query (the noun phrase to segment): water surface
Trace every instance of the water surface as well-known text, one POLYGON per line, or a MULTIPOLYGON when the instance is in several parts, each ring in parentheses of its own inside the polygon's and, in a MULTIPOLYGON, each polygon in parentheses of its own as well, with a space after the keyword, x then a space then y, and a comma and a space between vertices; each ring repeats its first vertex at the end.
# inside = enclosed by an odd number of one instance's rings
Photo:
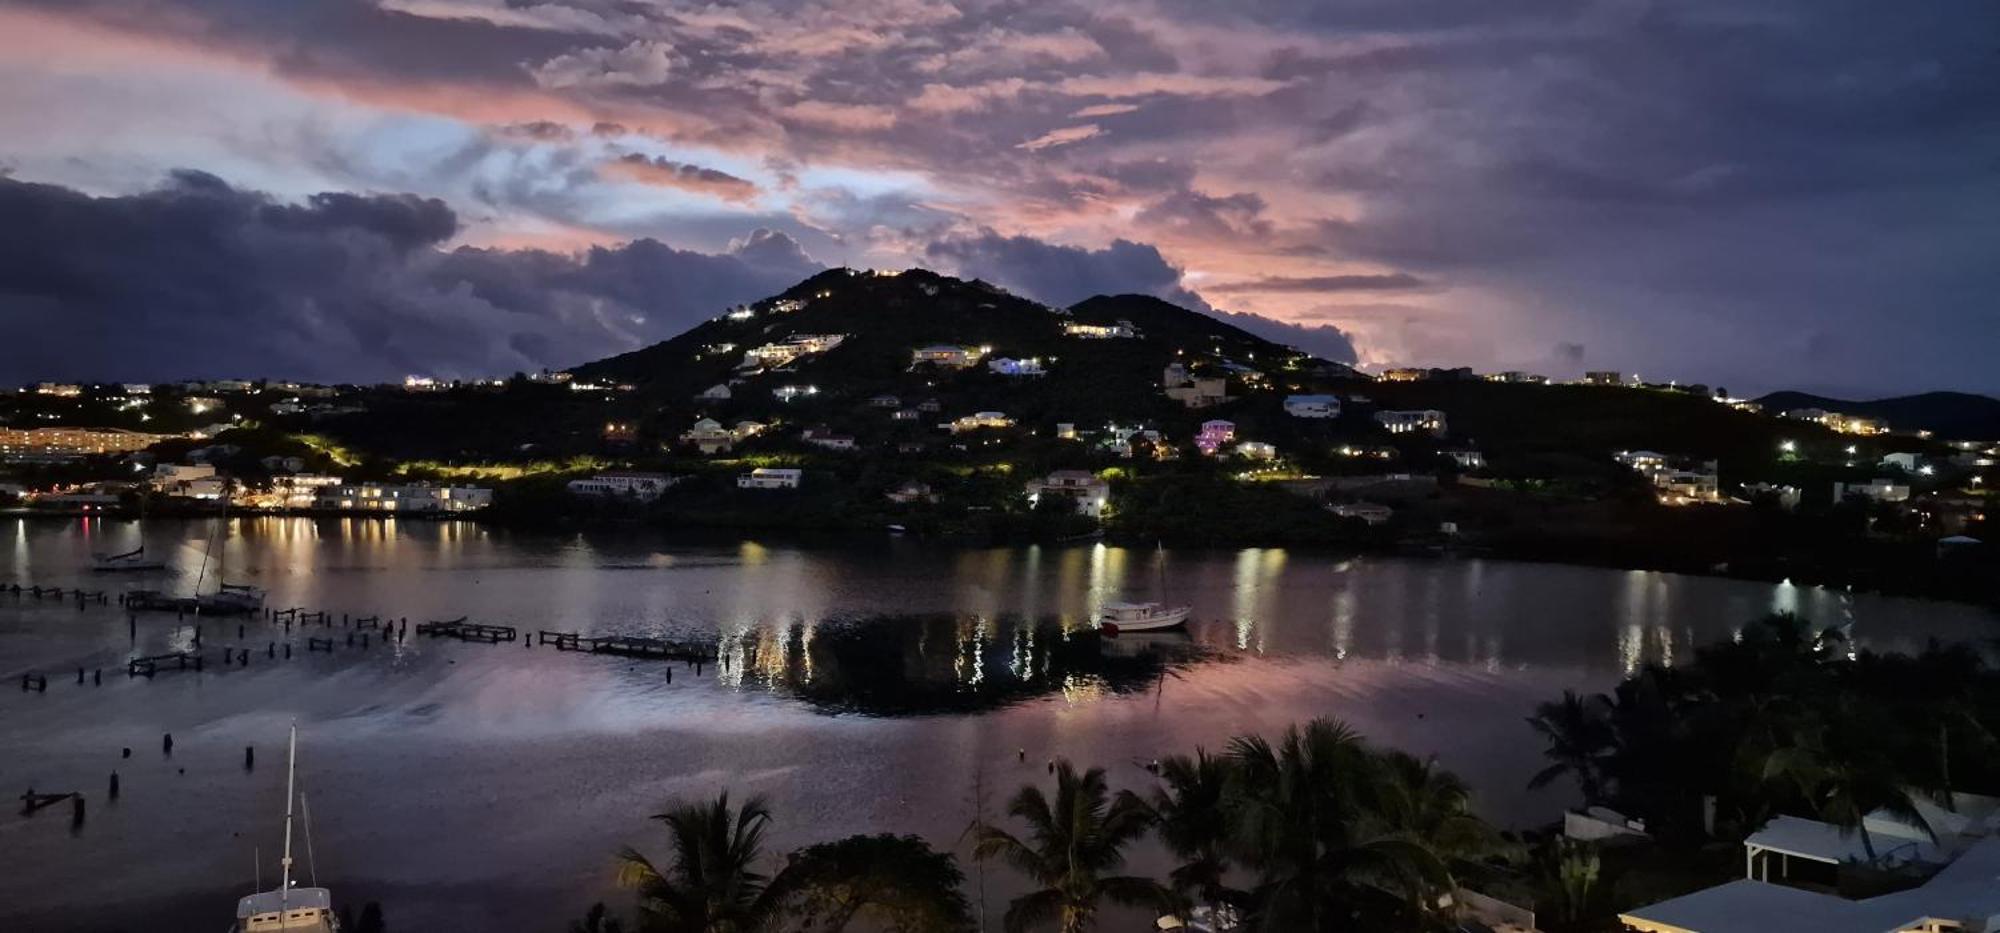
MULTIPOLYGON (((1521 719, 1562 688, 1603 689, 1647 660, 1674 662, 1773 609, 1847 626, 1858 645, 1914 651, 1928 639, 1990 638, 1996 619, 1976 607, 1719 579, 1485 560, 1345 559, 1273 549, 1162 552, 1101 546, 955 549, 903 538, 815 547, 674 542, 651 535, 528 536, 459 523, 244 518, 214 547, 215 522, 15 521, 0 526, 0 580, 102 589, 143 584, 181 593, 216 576, 267 587, 271 604, 419 620, 460 617, 536 630, 718 638, 726 663, 704 669, 527 647, 418 640, 349 648, 344 628, 289 632, 268 622, 202 621, 202 650, 250 647, 250 666, 127 680, 126 657, 193 648, 195 620, 0 596, 0 791, 83 789, 91 800, 83 830, 72 835, 67 809, 0 816, 0 929, 220 929, 261 863, 268 883, 279 843, 284 726, 300 723, 316 872, 344 902, 383 900, 393 927, 552 931, 612 890, 610 852, 659 841, 642 817, 673 798, 725 789, 771 796, 779 849, 863 831, 916 832, 951 847, 985 795, 990 810, 1059 755, 1108 767, 1115 786, 1144 786, 1153 758, 1322 715, 1340 716, 1377 741, 1438 758, 1474 783, 1482 810, 1503 823, 1541 823, 1566 803, 1562 790, 1525 791, 1542 750, 1521 719), (1102 640, 1087 630, 1098 602, 1153 597, 1194 606, 1189 633, 1102 640), (144 582, 88 573, 89 554, 125 550, 141 542, 174 566, 144 582), (50 672, 46 694, 15 690, 23 671, 50 672), (335 637, 333 654, 303 652, 304 634, 335 637), (77 667, 105 670, 103 687, 74 684, 77 667), (266 660, 267 645, 297 643, 293 660, 266 660), (122 774, 122 799, 104 799, 111 770, 122 774), (243 769, 243 746, 259 747, 256 771, 243 769)), ((1014 882, 995 868, 987 882, 995 916, 1014 882)), ((1138 869, 1157 869, 1156 853, 1139 852, 1138 869)))

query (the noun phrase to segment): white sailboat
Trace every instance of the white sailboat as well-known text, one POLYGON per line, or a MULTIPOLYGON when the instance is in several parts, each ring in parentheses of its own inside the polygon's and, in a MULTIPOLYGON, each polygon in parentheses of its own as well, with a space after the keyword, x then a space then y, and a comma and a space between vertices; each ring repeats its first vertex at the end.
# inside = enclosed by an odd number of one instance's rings
POLYGON ((297 731, 295 723, 291 729, 288 750, 285 828, 280 885, 276 890, 259 892, 240 899, 232 933, 338 933, 339 924, 333 909, 330 890, 320 887, 294 887, 291 876, 292 860, 291 852, 297 731))
POLYGON ((204 594, 199 591, 206 574, 206 557, 197 578, 194 602, 196 614, 230 615, 255 613, 263 608, 266 594, 262 588, 245 584, 229 584, 223 574, 226 561, 228 531, 229 527, 227 514, 228 498, 226 493, 222 501, 222 511, 218 532, 222 545, 216 555, 218 590, 213 593, 204 594))
MULTIPOLYGON (((1155 631, 1174 628, 1184 624, 1192 609, 1188 606, 1166 606, 1159 602, 1131 602, 1113 601, 1101 604, 1097 626, 1100 632, 1113 635, 1123 632, 1155 631)), ((1164 591, 1164 551, 1162 545, 1155 563, 1161 572, 1155 587, 1164 591)))

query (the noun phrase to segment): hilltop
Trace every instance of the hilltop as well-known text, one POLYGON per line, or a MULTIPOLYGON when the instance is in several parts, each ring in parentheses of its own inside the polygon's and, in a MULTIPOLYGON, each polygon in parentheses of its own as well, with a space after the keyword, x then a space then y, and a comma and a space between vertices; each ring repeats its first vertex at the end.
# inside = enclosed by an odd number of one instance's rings
POLYGON ((1884 420, 1894 428, 1930 430, 1942 438, 1980 440, 2000 438, 2000 399, 1969 393, 1941 391, 1864 401, 1846 400, 1793 391, 1780 391, 1757 399, 1767 412, 1778 414, 1789 410, 1814 408, 1884 420))

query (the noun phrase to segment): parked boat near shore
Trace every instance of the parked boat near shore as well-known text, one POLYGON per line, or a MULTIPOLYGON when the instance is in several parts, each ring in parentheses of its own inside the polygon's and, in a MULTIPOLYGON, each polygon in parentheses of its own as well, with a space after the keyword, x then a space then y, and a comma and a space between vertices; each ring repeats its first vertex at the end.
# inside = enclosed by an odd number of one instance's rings
POLYGON ((118 554, 93 554, 93 572, 134 572, 164 570, 167 564, 162 560, 146 558, 145 548, 142 544, 138 549, 118 554))

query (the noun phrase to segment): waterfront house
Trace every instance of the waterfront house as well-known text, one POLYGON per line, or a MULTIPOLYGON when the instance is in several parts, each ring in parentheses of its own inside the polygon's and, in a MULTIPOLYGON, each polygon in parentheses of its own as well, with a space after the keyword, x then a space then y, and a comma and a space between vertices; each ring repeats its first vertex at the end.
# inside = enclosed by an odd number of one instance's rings
POLYGON ((781 468, 757 468, 748 473, 739 475, 736 481, 738 488, 765 490, 798 488, 802 479, 802 470, 781 468))
POLYGON ((680 478, 657 472, 611 471, 596 474, 588 478, 572 480, 566 486, 572 495, 591 498, 623 498, 641 501, 653 501, 678 482, 680 478))
POLYGON ((1588 371, 1583 374, 1582 383, 1589 385, 1612 386, 1622 386, 1627 384, 1627 379, 1623 373, 1614 371, 1588 371))
POLYGON ((355 485, 336 485, 321 487, 315 495, 314 507, 327 510, 385 513, 459 513, 473 511, 492 505, 493 492, 489 488, 469 486, 441 486, 427 483, 389 484, 368 482, 355 485))
POLYGON ((1275 460, 1278 454, 1277 448, 1272 444, 1256 441, 1245 441, 1235 445, 1233 451, 1235 455, 1248 459, 1264 461, 1275 460))
POLYGON ((867 403, 870 407, 889 409, 896 409, 901 407, 901 401, 898 396, 886 394, 872 396, 867 403))
POLYGON ((1031 505, 1038 506, 1045 497, 1059 496, 1071 500, 1077 514, 1100 518, 1108 501, 1109 487, 1106 481, 1087 471, 1081 470, 1057 470, 1042 478, 1026 484, 1025 491, 1031 505))
POLYGON ((717 383, 695 396, 697 401, 721 401, 731 399, 732 391, 727 383, 717 383))
POLYGON ((1314 419, 1327 419, 1340 417, 1341 405, 1337 396, 1320 394, 1289 395, 1283 402, 1286 413, 1294 417, 1314 419))
POLYGON ((919 412, 924 413, 937 413, 942 411, 942 403, 936 399, 927 399, 918 403, 916 407, 919 412))
POLYGON ((813 396, 819 394, 816 386, 785 385, 774 388, 771 393, 775 399, 781 402, 789 403, 799 398, 813 396))
POLYGON ((1380 380, 1391 382, 1408 382, 1421 381, 1427 379, 1430 371, 1422 368, 1405 367, 1386 369, 1381 375, 1380 380))
POLYGON ((1393 435, 1420 431, 1442 436, 1446 431, 1446 417, 1444 413, 1434 410, 1387 410, 1375 412, 1374 419, 1393 435))

